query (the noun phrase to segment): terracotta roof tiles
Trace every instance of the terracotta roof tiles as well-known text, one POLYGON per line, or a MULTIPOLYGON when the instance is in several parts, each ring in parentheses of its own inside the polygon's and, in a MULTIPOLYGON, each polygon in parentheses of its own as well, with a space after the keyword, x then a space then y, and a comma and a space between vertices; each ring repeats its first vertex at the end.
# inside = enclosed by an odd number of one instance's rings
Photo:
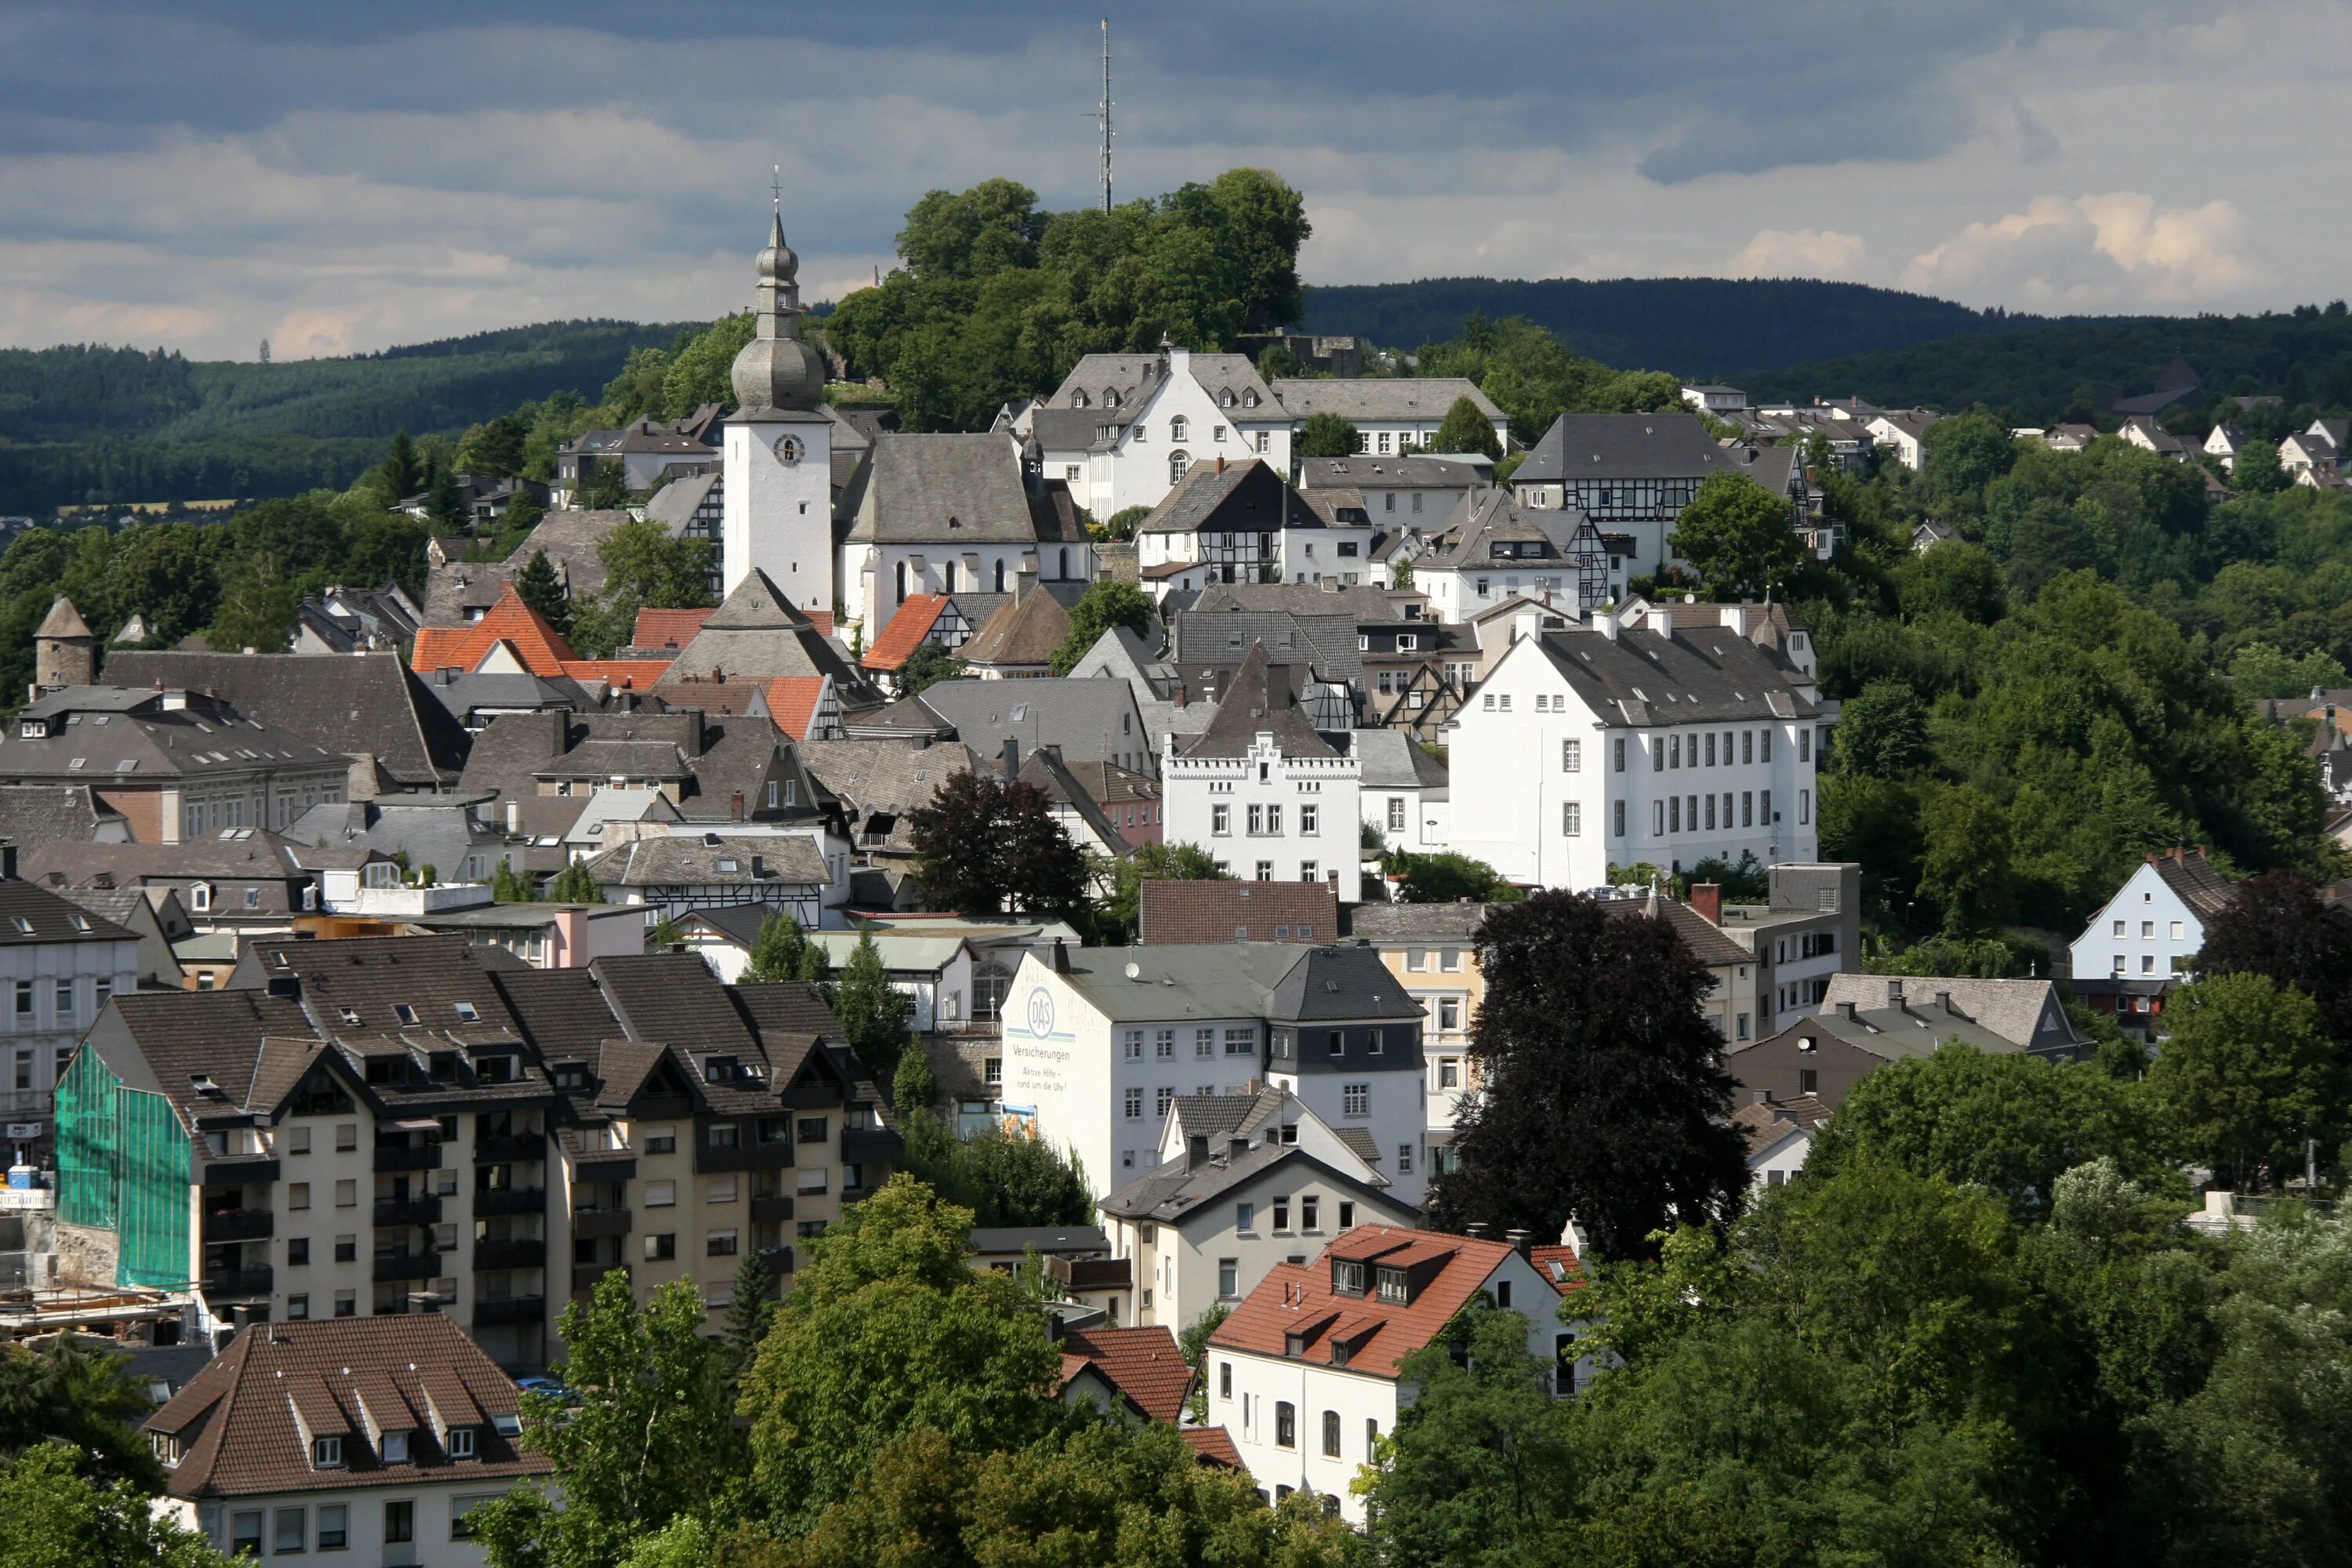
POLYGON ((1059 1343, 1064 1355, 1064 1382, 1074 1374, 1073 1358, 1092 1368, 1150 1419, 1176 1423, 1181 1417, 1192 1376, 1171 1330, 1163 1325, 1066 1331, 1059 1343))
POLYGON ((524 603, 512 583, 507 584, 495 605, 477 622, 463 627, 425 627, 419 630, 411 661, 412 668, 423 673, 451 667, 471 671, 498 642, 509 642, 530 674, 551 677, 565 673, 563 664, 578 661, 571 647, 545 618, 524 603))
POLYGON ((1316 1365, 1340 1365, 1368 1375, 1394 1378, 1402 1360, 1430 1343, 1486 1284, 1514 1250, 1508 1243, 1390 1226, 1360 1226, 1334 1240, 1313 1266, 1279 1264, 1237 1308, 1212 1337, 1211 1344, 1316 1365), (1425 1266, 1429 1274, 1407 1302, 1382 1301, 1377 1294, 1376 1269, 1400 1266, 1425 1266), (1366 1263, 1365 1296, 1337 1294, 1331 1287, 1331 1261, 1353 1259, 1366 1263), (1332 1327, 1343 1320, 1351 1325, 1346 1339, 1355 1342, 1337 1362, 1332 1327), (1288 1337, 1306 1329, 1315 1334, 1296 1357, 1289 1354, 1288 1337))
POLYGON ((917 593, 899 605, 889 622, 861 660, 865 668, 880 670, 898 670, 929 636, 950 600, 945 595, 917 593))

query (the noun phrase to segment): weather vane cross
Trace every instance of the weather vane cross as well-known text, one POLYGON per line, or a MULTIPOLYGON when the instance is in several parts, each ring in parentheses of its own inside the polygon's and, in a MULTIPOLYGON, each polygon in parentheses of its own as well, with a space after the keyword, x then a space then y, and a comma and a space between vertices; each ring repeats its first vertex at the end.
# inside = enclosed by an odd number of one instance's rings
POLYGON ((781 165, 777 164, 772 166, 772 193, 775 212, 780 217, 781 210, 781 165))

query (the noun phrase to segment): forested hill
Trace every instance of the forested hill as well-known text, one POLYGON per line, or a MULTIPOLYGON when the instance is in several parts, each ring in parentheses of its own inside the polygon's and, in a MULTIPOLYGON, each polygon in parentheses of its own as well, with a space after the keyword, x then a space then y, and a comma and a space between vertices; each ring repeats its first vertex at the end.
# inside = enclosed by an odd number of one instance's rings
POLYGON ((2206 395, 2232 391, 2280 393, 2291 407, 2307 401, 2352 405, 2352 315, 2339 303, 2259 316, 2074 319, 1845 357, 1821 356, 1741 383, 1759 397, 1858 396, 1885 406, 1930 405, 1949 410, 1979 403, 2017 424, 2045 424, 2074 405, 2086 384, 2112 383, 2127 395, 2145 392, 2177 355, 2199 372, 2206 395))
POLYGON ((1574 353, 1614 365, 1666 368, 1690 378, 1746 376, 1755 370, 1904 348, 1930 341, 1988 336, 2039 321, 2039 318, 1975 310, 1934 298, 1857 284, 1800 279, 1654 279, 1516 280, 1454 277, 1395 284, 1315 287, 1306 289, 1306 329, 1316 333, 1359 334, 1386 347, 1408 349, 1453 337, 1474 310, 1492 319, 1522 316, 1561 335, 1574 353))

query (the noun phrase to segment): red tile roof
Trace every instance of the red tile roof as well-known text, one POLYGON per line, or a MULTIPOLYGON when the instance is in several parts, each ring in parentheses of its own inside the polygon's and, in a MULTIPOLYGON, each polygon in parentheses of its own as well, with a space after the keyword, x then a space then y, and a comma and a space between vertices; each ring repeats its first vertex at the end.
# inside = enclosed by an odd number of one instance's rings
POLYGON ((247 1328, 144 1425, 150 1432, 184 1435, 187 1447, 166 1476, 165 1490, 182 1498, 242 1498, 269 1493, 482 1480, 486 1490, 500 1490, 514 1479, 551 1469, 546 1457, 524 1453, 497 1426, 496 1418, 515 1415, 519 1391, 447 1315, 422 1313, 267 1323, 247 1328), (383 1465, 372 1447, 371 1424, 375 1430, 409 1430, 409 1459, 383 1465), (342 1436, 342 1465, 315 1468, 302 1425, 318 1436, 342 1436), (474 1428, 477 1458, 451 1460, 442 1435, 454 1426, 474 1428))
POLYGON ((685 609, 641 608, 638 612, 631 637, 632 646, 643 648, 675 647, 683 648, 700 629, 704 621, 713 611, 710 607, 685 609))
POLYGON ((1192 1447, 1202 1462, 1236 1469, 1243 1468, 1243 1462, 1226 1427, 1221 1426, 1189 1426, 1181 1429, 1181 1436, 1192 1447))
POLYGON ((1146 946, 1205 944, 1244 940, 1329 944, 1340 937, 1337 888, 1327 882, 1291 882, 1147 879, 1140 884, 1140 940, 1146 946))
POLYGON ((1280 1264, 1244 1299, 1211 1338, 1213 1345, 1322 1366, 1342 1365, 1332 1358, 1335 1344, 1348 1343, 1347 1370, 1392 1379, 1402 1361, 1428 1344, 1489 1280, 1514 1250, 1508 1243, 1377 1224, 1357 1226, 1333 1241, 1312 1266, 1280 1264), (1385 1303, 1377 1296, 1376 1268, 1398 1264, 1435 1266, 1409 1303, 1385 1303), (1365 1296, 1336 1294, 1331 1288, 1331 1261, 1351 1259, 1366 1263, 1365 1296), (1297 1331, 1313 1335, 1297 1358, 1287 1357, 1287 1338, 1297 1331))
POLYGON ((762 694, 771 717, 779 731, 792 739, 804 741, 827 681, 824 676, 772 678, 763 684, 762 694))
POLYGON ((498 642, 511 642, 525 666, 532 674, 551 677, 563 673, 562 665, 576 658, 572 649, 545 619, 525 604, 510 582, 481 620, 462 627, 425 627, 419 630, 412 655, 412 668, 425 674, 447 667, 471 671, 498 642))
POLYGON ((669 668, 671 661, 658 658, 615 659, 566 659, 562 663, 561 673, 578 681, 599 680, 617 689, 648 690, 669 668))
POLYGON ((1181 1418, 1193 1373, 1183 1359, 1173 1331, 1163 1325, 1066 1331, 1061 1340, 1065 1384, 1078 1369, 1073 1363, 1092 1368, 1150 1419, 1175 1423, 1181 1418))
POLYGON ((1529 1251, 1529 1261, 1564 1296, 1581 1288, 1584 1283, 1580 1262, 1573 1247, 1564 1245, 1533 1247, 1529 1251))
POLYGON ((898 670, 930 633, 950 601, 946 595, 918 594, 906 598, 861 661, 864 668, 885 670, 898 670))

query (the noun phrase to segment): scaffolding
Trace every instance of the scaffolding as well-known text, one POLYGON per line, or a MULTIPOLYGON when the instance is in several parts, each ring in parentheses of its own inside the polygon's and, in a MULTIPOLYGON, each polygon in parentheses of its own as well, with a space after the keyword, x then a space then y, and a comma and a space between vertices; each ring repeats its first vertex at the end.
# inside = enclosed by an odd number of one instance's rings
POLYGON ((78 1051, 57 1094, 58 1163, 58 1217, 60 1223, 114 1230, 117 1239, 116 1285, 183 1289, 189 1279, 190 1161, 188 1137, 170 1102, 159 1094, 126 1088, 92 1048, 78 1051))

